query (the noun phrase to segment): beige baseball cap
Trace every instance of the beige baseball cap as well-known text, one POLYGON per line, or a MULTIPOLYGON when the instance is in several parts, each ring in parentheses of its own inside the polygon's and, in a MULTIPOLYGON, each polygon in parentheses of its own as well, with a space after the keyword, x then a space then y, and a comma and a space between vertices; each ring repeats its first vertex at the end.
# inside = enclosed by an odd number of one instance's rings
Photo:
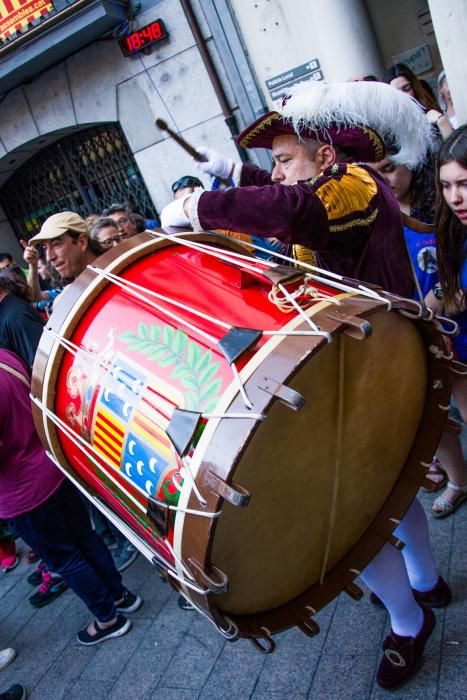
POLYGON ((54 239, 59 237, 68 231, 74 231, 78 233, 83 233, 89 236, 89 231, 84 219, 74 212, 65 211, 53 215, 46 219, 41 228, 40 232, 29 240, 29 244, 34 244, 42 241, 54 239))

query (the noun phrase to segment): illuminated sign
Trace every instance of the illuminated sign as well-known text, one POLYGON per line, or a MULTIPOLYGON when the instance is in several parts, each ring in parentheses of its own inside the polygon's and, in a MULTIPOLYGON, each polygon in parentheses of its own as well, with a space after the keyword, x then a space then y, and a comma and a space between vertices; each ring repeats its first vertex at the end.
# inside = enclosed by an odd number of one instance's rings
POLYGON ((169 36, 162 20, 158 19, 120 39, 119 44, 122 51, 125 56, 133 55, 142 49, 169 36))
POLYGON ((0 40, 2 41, 9 38, 19 30, 27 28, 28 24, 45 14, 53 10, 53 3, 49 0, 0 0, 0 40))

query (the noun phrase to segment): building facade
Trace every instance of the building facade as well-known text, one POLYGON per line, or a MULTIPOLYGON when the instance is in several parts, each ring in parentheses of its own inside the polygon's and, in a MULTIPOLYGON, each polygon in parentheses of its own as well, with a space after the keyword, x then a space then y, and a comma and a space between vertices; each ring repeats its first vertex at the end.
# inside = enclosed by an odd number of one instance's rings
MULTIPOLYGON (((45 218, 56 210, 73 209, 84 215, 100 211, 115 201, 127 200, 148 217, 155 217, 172 196, 170 184, 181 175, 197 173, 190 156, 154 124, 159 117, 192 144, 208 144, 235 158, 246 158, 235 146, 234 135, 272 106, 283 90, 303 80, 347 80, 361 73, 381 75, 384 69, 399 59, 409 63, 418 74, 434 83, 444 61, 453 95, 467 121, 461 82, 467 60, 461 27, 466 24, 465 0, 430 0, 395 0, 390 4, 375 0, 259 0, 108 0, 34 0, 0 0, 0 248, 20 257, 19 239, 31 236, 45 218), (446 37, 452 12, 456 13, 457 51, 446 37)), ((267 153, 246 156, 267 168, 267 153)))

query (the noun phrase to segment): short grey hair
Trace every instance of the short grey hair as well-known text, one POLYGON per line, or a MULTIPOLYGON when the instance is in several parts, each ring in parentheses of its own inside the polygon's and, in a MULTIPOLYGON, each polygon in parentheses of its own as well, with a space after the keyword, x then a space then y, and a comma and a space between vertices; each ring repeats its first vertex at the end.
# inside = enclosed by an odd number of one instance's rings
POLYGON ((114 220, 110 218, 100 218, 91 228, 90 233, 91 239, 98 242, 98 234, 103 228, 112 227, 118 231, 118 226, 114 220))

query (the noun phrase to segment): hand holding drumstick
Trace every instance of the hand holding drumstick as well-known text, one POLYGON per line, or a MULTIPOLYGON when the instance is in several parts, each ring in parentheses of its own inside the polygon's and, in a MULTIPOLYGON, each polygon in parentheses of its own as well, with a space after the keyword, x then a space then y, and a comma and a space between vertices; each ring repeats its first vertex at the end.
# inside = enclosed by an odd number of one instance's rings
POLYGON ((198 169, 210 175, 225 179, 231 176, 234 166, 234 161, 221 155, 209 147, 200 146, 196 149, 178 134, 169 127, 164 120, 158 118, 155 123, 157 127, 166 132, 187 152, 191 155, 198 169))

